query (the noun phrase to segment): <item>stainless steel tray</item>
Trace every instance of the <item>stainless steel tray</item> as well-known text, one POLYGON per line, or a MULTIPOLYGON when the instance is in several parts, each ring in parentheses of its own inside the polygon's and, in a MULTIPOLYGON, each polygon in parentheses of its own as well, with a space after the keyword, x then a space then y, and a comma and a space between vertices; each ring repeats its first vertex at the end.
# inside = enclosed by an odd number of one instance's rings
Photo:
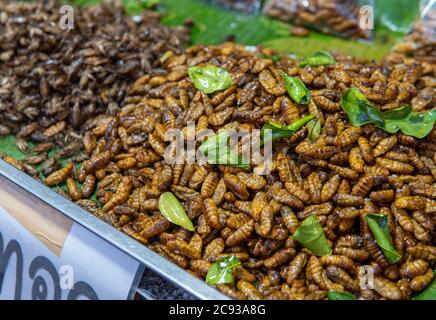
POLYGON ((132 257, 141 263, 146 267, 198 299, 211 300, 227 300, 229 298, 189 273, 175 264, 162 257, 147 247, 105 223, 72 202, 63 197, 43 184, 24 173, 2 160, 0 160, 0 175, 4 177, 57 210, 62 214, 89 230, 111 244, 132 257))

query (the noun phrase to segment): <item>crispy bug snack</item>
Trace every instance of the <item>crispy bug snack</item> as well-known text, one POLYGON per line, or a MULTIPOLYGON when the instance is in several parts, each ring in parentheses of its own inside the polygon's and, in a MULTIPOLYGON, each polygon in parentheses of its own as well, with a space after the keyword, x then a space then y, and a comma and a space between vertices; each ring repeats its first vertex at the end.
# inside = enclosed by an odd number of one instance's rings
MULTIPOLYGON (((421 139, 410 137, 401 133, 391 134, 370 124, 354 128, 348 121, 347 115, 337 108, 341 95, 352 86, 356 86, 373 103, 382 109, 393 103, 409 103, 424 90, 428 71, 409 64, 363 62, 346 57, 336 56, 337 63, 327 66, 299 68, 296 61, 287 58, 274 62, 233 43, 226 43, 219 46, 195 46, 166 59, 159 74, 149 74, 138 79, 129 92, 122 107, 116 114, 94 118, 94 124, 85 129, 86 158, 74 178, 83 182, 82 197, 77 203, 185 269, 204 279, 212 264, 223 257, 236 256, 242 265, 234 269, 235 284, 220 284, 216 287, 233 298, 268 299, 325 299, 329 290, 348 291, 366 299, 409 299, 412 293, 422 291, 431 281, 429 272, 436 259, 434 231, 435 200, 434 185, 436 172, 434 134, 421 139), (215 135, 229 129, 253 131, 262 128, 268 121, 284 127, 311 114, 316 115, 320 121, 320 132, 309 140, 309 129, 299 129, 294 135, 273 141, 271 172, 260 176, 255 169, 262 165, 249 158, 247 166, 218 163, 190 163, 185 156, 169 162, 166 156, 172 155, 171 142, 167 135, 172 128, 187 134, 211 130, 215 135), (187 72, 190 66, 218 66, 226 70, 232 78, 232 84, 222 90, 207 94, 197 88, 187 72), (333 254, 318 256, 299 242, 296 232, 307 218, 318 223, 333 254), (173 192, 194 226, 194 231, 188 231, 166 219, 159 211, 159 197, 166 192, 173 192), (379 244, 365 217, 376 213, 387 218, 386 226, 399 256, 395 263, 379 244), (306 105, 294 102, 287 94, 280 71, 300 78, 315 98, 306 105), (376 280, 374 289, 360 288, 361 266, 370 266, 376 280), (88 202, 94 190, 98 202, 88 202)), ((208 139, 201 136, 195 143, 196 150, 208 139)), ((245 146, 238 142, 237 149, 245 146)))
MULTIPOLYGON (((121 0, 111 0, 97 6, 74 7, 74 27, 66 31, 58 25, 63 15, 59 12, 63 1, 49 0, 29 3, 13 1, 1 1, 0 38, 0 77, 1 81, 0 106, 0 135, 6 135, 11 133, 36 143, 49 141, 55 143, 62 150, 58 152, 60 157, 66 158, 78 154, 82 145, 82 133, 86 130, 95 129, 104 131, 108 121, 121 107, 130 85, 137 79, 156 69, 164 59, 179 52, 181 45, 189 40, 188 30, 183 27, 170 29, 159 24, 159 15, 148 10, 135 20, 125 14, 121 0)), ((95 137, 88 132, 83 139, 83 144, 89 156, 95 148, 95 137)))

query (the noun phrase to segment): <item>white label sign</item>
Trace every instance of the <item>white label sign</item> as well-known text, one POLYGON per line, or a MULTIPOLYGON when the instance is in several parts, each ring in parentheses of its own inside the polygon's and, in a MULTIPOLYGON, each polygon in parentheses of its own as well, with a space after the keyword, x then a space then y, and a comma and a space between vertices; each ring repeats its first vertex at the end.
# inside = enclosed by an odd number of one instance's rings
MULTIPOLYGON (((0 180, 0 300, 11 299, 32 299, 36 300, 67 299, 75 300, 82 299, 131 299, 141 276, 142 268, 137 261, 86 229, 68 219, 70 223, 67 228, 62 229, 55 225, 51 229, 53 234, 38 225, 35 221, 44 221, 44 217, 36 219, 31 215, 38 215, 37 211, 32 209, 45 206, 49 212, 55 210, 37 199, 27 196, 29 200, 29 205, 33 204, 33 208, 28 208, 22 217, 18 217, 17 209, 24 210, 26 205, 25 200, 16 203, 12 210, 9 206, 17 197, 6 199, 12 187, 0 180), (22 225, 25 220, 27 225, 31 221, 32 227, 22 225)), ((57 219, 45 220, 45 227, 57 219)))

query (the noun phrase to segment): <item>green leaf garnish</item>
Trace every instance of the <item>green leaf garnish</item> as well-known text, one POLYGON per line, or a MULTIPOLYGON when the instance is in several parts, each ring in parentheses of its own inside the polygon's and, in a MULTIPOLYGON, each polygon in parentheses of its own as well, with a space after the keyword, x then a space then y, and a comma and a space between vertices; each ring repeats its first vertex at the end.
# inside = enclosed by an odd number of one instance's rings
POLYGON ((423 291, 412 298, 412 300, 436 300, 436 270, 434 270, 434 279, 430 285, 423 291))
POLYGON ((316 141, 319 137, 321 133, 321 123, 319 119, 317 119, 319 118, 311 120, 308 124, 307 122, 308 134, 308 138, 310 142, 316 141))
POLYGON ((318 221, 316 215, 311 215, 303 221, 294 234, 293 237, 295 240, 308 249, 317 256, 330 255, 332 254, 332 250, 328 243, 326 238, 322 227, 318 221))
POLYGON ((328 300, 356 300, 356 297, 352 294, 347 292, 333 291, 329 291, 328 294, 328 300))
POLYGON ((194 227, 191 221, 181 204, 172 192, 165 192, 160 196, 159 201, 159 209, 161 213, 165 218, 171 222, 184 228, 190 231, 194 231, 194 227))
POLYGON ((415 112, 410 106, 406 106, 385 112, 381 112, 367 100, 365 96, 356 88, 351 88, 342 96, 341 105, 343 109, 347 114, 351 125, 356 126, 361 126, 370 123, 387 132, 394 133, 400 131, 407 135, 413 136, 417 138, 423 138, 429 134, 433 128, 436 118, 436 110, 432 110, 425 113, 415 112))
POLYGON ((289 95, 296 103, 304 105, 309 104, 311 99, 311 95, 310 92, 300 78, 296 77, 291 77, 282 71, 281 74, 284 80, 286 89, 289 95))
POLYGON ((328 52, 324 51, 317 51, 314 56, 305 58, 300 64, 300 68, 301 67, 309 66, 316 67, 323 65, 330 65, 336 63, 336 61, 334 57, 328 52))
POLYGON ((208 158, 208 163, 213 164, 217 164, 228 165, 240 168, 247 171, 250 167, 248 162, 243 156, 232 151, 228 145, 229 133, 228 131, 223 131, 218 134, 214 136, 208 138, 199 148, 201 153, 208 158))
POLYGON ((316 117, 314 115, 310 115, 302 118, 287 126, 285 126, 272 122, 265 123, 261 130, 261 137, 262 145, 266 144, 269 141, 264 139, 266 130, 271 130, 271 137, 272 141, 283 138, 292 136, 296 132, 310 121, 316 117))
POLYGON ((234 283, 233 270, 237 267, 241 265, 240 261, 235 255, 230 255, 217 260, 210 268, 207 274, 206 279, 206 283, 213 285, 220 284, 234 283))
POLYGON ((233 81, 231 75, 225 69, 215 66, 209 66, 203 67, 193 66, 188 69, 188 74, 192 80, 194 84, 197 89, 202 91, 207 94, 213 93, 213 92, 226 89, 233 85, 233 81))
POLYGON ((368 224, 368 225, 374 236, 378 245, 382 250, 385 256, 389 263, 393 264, 397 262, 401 259, 400 253, 398 253, 393 244, 388 225, 388 218, 386 215, 378 214, 365 214, 365 220, 368 224))

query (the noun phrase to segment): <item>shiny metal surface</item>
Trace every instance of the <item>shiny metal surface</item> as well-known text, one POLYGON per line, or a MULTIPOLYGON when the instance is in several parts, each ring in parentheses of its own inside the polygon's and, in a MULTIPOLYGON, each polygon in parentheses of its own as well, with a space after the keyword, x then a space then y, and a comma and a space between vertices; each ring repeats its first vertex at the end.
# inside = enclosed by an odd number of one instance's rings
POLYGON ((0 159, 0 175, 6 178, 27 192, 32 194, 75 222, 81 225, 97 235, 122 251, 131 256, 143 264, 148 268, 187 292, 199 299, 212 300, 210 299, 223 300, 227 300, 229 298, 181 268, 167 260, 140 243, 105 223, 72 202, 66 199, 46 186, 0 159))

